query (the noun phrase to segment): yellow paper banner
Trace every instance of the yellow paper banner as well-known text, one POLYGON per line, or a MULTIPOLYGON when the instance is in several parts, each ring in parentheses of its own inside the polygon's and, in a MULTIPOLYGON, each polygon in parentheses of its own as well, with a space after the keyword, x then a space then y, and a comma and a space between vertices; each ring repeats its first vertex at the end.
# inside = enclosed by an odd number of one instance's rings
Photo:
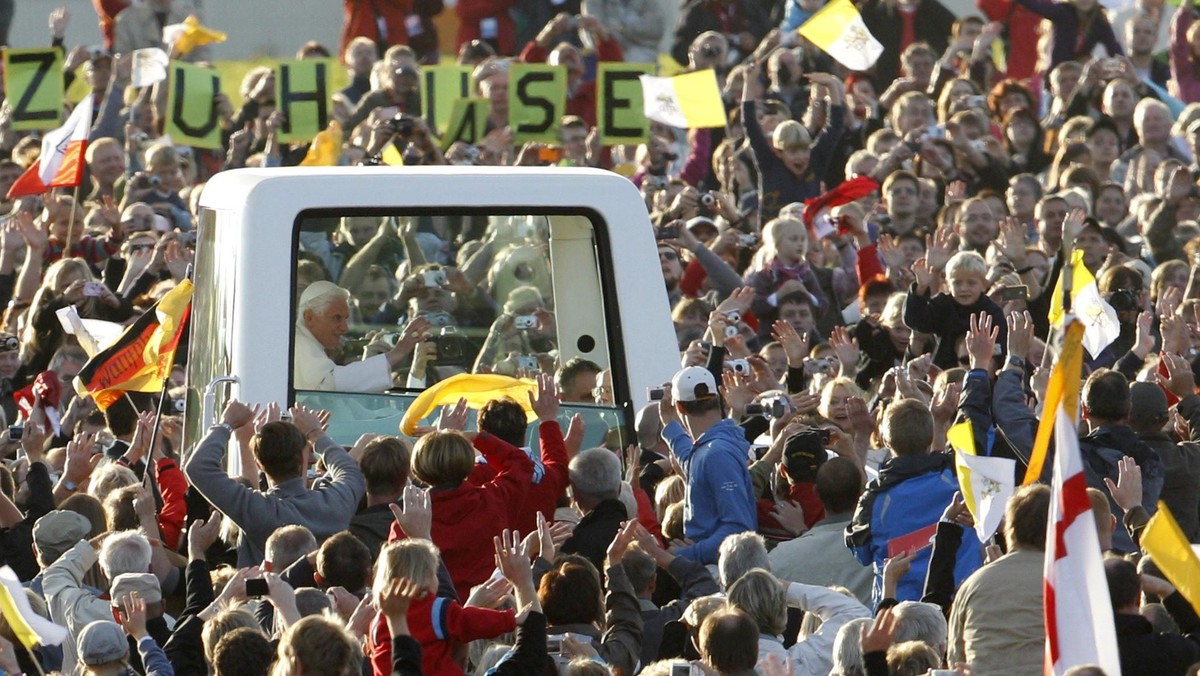
POLYGON ((59 126, 64 103, 64 87, 61 52, 56 49, 5 49, 3 55, 5 95, 12 112, 12 129, 18 131, 52 129, 59 126))
POLYGON ((280 62, 275 68, 276 108, 285 115, 278 139, 284 143, 293 143, 309 141, 327 127, 330 118, 331 74, 331 61, 324 59, 308 59, 304 60, 280 62))
POLYGON ((201 148, 216 149, 221 147, 219 116, 214 101, 215 96, 220 93, 220 76, 215 70, 182 62, 176 61, 170 64, 167 109, 166 131, 176 143, 201 148))
POLYGON ((445 66, 422 66, 420 79, 421 87, 422 113, 428 125, 440 135, 445 134, 453 119, 452 110, 457 100, 472 97, 471 75, 473 68, 469 66, 447 65, 445 66))
POLYGON ((648 136, 648 123, 644 115, 644 107, 640 75, 654 75, 653 64, 632 64, 603 62, 598 65, 597 78, 597 122, 601 143, 605 144, 622 143, 636 143, 646 140, 648 136))
POLYGON ((564 67, 541 64, 526 64, 514 63, 510 70, 508 95, 509 109, 509 123, 514 133, 514 143, 538 142, 553 143, 558 142, 558 127, 565 110, 566 92, 566 72, 564 67))

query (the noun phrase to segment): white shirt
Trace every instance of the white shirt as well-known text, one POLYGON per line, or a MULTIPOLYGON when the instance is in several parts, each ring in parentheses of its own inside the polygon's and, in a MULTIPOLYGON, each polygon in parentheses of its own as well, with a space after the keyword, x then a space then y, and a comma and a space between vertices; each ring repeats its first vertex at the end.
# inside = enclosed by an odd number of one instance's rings
POLYGON ((322 346, 305 326, 297 325, 296 330, 294 372, 294 387, 298 390, 316 390, 358 392, 382 392, 393 386, 390 367, 385 354, 376 355, 363 360, 340 366, 330 359, 322 346))

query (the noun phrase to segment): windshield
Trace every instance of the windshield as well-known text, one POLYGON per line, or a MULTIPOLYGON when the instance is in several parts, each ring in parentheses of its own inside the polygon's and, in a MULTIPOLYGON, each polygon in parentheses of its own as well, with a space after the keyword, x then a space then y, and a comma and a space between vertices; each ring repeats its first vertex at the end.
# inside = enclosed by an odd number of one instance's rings
POLYGON ((601 270, 597 262, 594 217, 575 214, 409 213, 322 212, 300 214, 295 269, 292 385, 296 401, 332 412, 334 438, 349 444, 361 433, 395 434, 400 420, 418 393, 450 378, 484 374, 523 378, 552 373, 559 384, 564 426, 576 412, 585 424, 585 444, 620 446, 625 417, 615 404, 601 270))

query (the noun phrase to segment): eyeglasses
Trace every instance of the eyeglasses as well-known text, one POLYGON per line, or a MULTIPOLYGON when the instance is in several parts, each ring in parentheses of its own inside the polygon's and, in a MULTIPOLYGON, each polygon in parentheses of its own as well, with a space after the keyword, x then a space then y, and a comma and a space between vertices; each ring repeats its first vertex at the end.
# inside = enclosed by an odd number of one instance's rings
POLYGON ((667 250, 659 250, 659 258, 664 258, 671 261, 678 260, 679 256, 676 252, 667 250))

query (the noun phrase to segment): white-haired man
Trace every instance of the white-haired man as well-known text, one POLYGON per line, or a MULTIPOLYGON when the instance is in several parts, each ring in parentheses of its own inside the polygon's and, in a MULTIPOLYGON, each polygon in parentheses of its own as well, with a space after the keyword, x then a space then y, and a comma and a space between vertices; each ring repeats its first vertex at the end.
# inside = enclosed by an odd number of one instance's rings
POLYGON ((328 281, 318 281, 307 287, 301 296, 297 313, 294 368, 294 387, 299 390, 328 390, 362 392, 381 392, 393 386, 392 371, 407 360, 428 327, 428 321, 417 317, 405 327, 394 347, 385 352, 340 366, 329 356, 328 351, 338 349, 348 328, 350 292, 328 281))
POLYGON ((71 673, 76 665, 76 639, 85 626, 94 621, 113 619, 111 601, 103 599, 83 584, 84 575, 98 561, 105 578, 111 580, 128 573, 147 573, 151 568, 152 548, 146 537, 137 531, 123 531, 107 536, 99 549, 88 540, 80 540, 45 570, 43 588, 52 621, 68 628, 69 638, 63 642, 63 673, 71 673))

